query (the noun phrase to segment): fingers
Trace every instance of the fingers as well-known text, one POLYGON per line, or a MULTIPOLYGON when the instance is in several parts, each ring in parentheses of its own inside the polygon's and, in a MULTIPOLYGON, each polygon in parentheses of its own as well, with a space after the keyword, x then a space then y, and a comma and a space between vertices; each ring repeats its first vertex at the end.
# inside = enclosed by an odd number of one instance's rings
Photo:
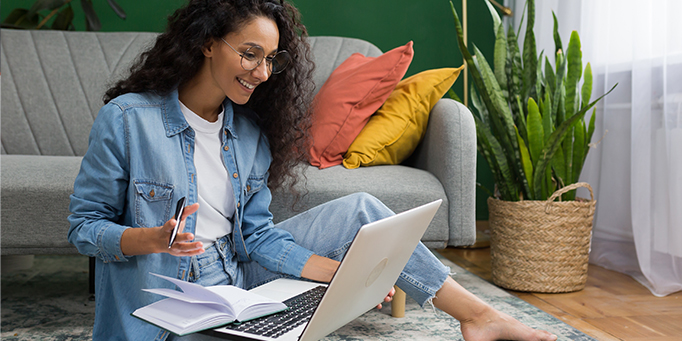
MULTIPOLYGON (((384 299, 384 302, 391 302, 395 293, 396 292, 394 287, 393 286, 387 295, 384 299)), ((382 305, 381 303, 377 305, 377 309, 382 309, 382 305)))
POLYGON ((191 241, 194 239, 194 235, 190 233, 179 233, 177 236, 175 241, 172 246, 168 249, 168 253, 177 256, 191 256, 200 254, 204 253, 203 244, 204 243, 196 241, 191 241))
POLYGON ((190 215, 194 213, 198 210, 199 206, 199 203, 194 203, 194 204, 187 206, 184 209, 181 219, 183 219, 183 220, 190 215))
MULTIPOLYGON (((175 240, 172 246, 166 251, 169 253, 176 256, 191 256, 200 254, 204 252, 203 243, 199 242, 193 242, 195 236, 191 233, 183 233, 186 222, 186 218, 197 211, 199 207, 199 203, 195 203, 184 208, 182 216, 180 218, 180 222, 175 240)), ((163 225, 164 232, 171 234, 177 222, 173 217, 163 225)))

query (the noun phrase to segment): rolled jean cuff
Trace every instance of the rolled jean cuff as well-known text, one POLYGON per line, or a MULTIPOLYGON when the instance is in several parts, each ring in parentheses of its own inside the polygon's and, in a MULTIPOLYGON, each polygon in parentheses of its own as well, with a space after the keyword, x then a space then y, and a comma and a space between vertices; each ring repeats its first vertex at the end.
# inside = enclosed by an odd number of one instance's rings
POLYGON ((424 245, 420 243, 405 269, 400 275, 396 283, 397 286, 413 299, 422 307, 434 297, 436 293, 443 285, 450 273, 450 268, 442 264, 442 262, 429 251, 424 245))

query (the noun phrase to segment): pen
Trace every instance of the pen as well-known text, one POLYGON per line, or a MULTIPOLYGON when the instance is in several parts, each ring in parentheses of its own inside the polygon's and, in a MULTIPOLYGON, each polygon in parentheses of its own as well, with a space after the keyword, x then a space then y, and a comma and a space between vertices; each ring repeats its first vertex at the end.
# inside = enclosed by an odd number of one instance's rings
POLYGON ((173 230, 170 237, 168 245, 168 248, 172 248, 171 247, 175 240, 177 235, 182 215, 182 214, 184 210, 185 197, 183 197, 177 202, 176 206, 176 210, 175 215, 176 222, 173 230))

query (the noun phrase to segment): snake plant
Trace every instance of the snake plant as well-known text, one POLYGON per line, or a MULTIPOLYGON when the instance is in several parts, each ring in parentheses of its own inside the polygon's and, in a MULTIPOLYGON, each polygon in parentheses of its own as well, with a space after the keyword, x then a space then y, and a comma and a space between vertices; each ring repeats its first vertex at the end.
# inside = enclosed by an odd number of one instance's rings
MULTIPOLYGON (((490 166, 499 198, 508 201, 531 200, 546 200, 554 191, 577 181, 583 166, 594 130, 595 117, 594 110, 589 123, 585 123, 585 114, 616 87, 590 103, 592 88, 592 72, 589 62, 583 69, 580 39, 576 31, 572 32, 565 54, 558 31, 558 22, 554 14, 554 67, 543 51, 538 55, 533 31, 535 14, 534 0, 527 0, 527 21, 522 52, 519 48, 517 36, 512 27, 505 31, 500 17, 488 0, 484 0, 492 14, 495 37, 494 53, 492 66, 474 44, 473 56, 465 44, 460 20, 451 0, 450 2, 455 22, 459 49, 462 54, 476 90, 471 92, 471 101, 476 113, 474 119, 476 124, 478 149, 490 166)), ((575 200, 575 190, 563 195, 564 200, 575 200)))

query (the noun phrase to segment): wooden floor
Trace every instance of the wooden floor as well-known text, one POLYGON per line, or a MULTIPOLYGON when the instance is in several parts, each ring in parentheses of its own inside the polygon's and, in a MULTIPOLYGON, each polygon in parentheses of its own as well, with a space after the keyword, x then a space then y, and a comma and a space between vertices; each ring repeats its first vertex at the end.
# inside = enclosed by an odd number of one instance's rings
MULTIPOLYGON (((580 292, 561 294, 539 294, 508 291, 512 294, 548 313, 598 340, 658 341, 665 340, 682 340, 682 292, 659 298, 654 296, 643 286, 629 276, 590 264, 586 288, 580 292)), ((469 249, 449 248, 437 251, 458 265, 492 283, 491 268, 490 247, 478 249, 469 249)))

